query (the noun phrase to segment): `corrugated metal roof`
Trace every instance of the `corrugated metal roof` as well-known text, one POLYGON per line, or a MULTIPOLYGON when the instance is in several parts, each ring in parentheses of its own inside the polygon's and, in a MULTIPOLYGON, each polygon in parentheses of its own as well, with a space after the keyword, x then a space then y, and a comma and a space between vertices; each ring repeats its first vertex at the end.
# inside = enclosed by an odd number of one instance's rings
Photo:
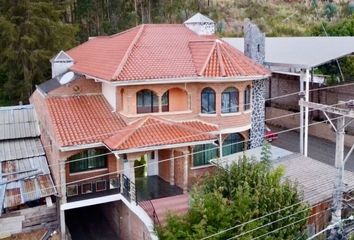
MULTIPOLYGON (((317 160, 297 154, 288 151, 274 146, 272 146, 271 149, 273 164, 274 167, 283 166, 285 171, 284 175, 284 179, 287 179, 297 184, 299 191, 303 192, 303 196, 309 204, 313 205, 331 198, 333 194, 334 185, 337 171, 335 167, 321 162, 317 160)), ((223 157, 221 161, 211 161, 226 168, 234 162, 237 162, 243 155, 259 160, 261 155, 261 147, 253 149, 251 149, 244 152, 223 157)), ((345 171, 344 175, 345 191, 348 191, 354 189, 354 173, 349 171, 345 171)))
MULTIPOLYGON (((285 169, 284 177, 285 177, 291 181, 296 182, 302 191, 304 195, 304 199, 309 199, 308 202, 312 205, 322 202, 328 199, 332 198, 336 177, 337 171, 335 167, 321 162, 308 157, 303 156, 299 154, 293 154, 293 155, 285 157, 279 160, 279 162, 274 165, 275 167, 279 166, 283 166, 285 169)), ((349 171, 344 171, 344 181, 345 191, 348 191, 354 189, 354 173, 349 171)))
POLYGON ((39 137, 40 133, 38 123, 32 106, 24 106, 6 107, 0 108, 0 216, 3 208, 14 207, 25 203, 31 201, 46 197, 55 194, 56 190, 51 176, 44 150, 39 137))
MULTIPOLYGON (((350 54, 354 54, 354 37, 267 37, 265 41, 265 62, 275 64, 300 65, 310 67, 315 67, 350 54)), ((223 40, 227 42, 240 51, 244 52, 244 38, 223 38, 223 40)))
POLYGON ((39 138, 29 138, 27 139, 18 139, 14 140, 0 141, 0 162, 3 161, 18 159, 44 155, 45 153, 43 147, 39 138))
POLYGON ((40 135, 40 132, 35 113, 32 105, 19 105, 21 106, 4 107, 0 107, 0 140, 11 139, 23 138, 30 137, 36 137, 40 135))

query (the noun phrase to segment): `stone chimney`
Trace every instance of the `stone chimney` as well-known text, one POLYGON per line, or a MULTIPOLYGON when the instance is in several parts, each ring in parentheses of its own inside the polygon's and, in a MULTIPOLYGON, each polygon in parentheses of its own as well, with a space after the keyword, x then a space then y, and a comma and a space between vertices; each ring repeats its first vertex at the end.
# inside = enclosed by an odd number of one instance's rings
POLYGON ((199 13, 196 14, 184 22, 184 25, 191 30, 199 35, 211 35, 215 34, 215 22, 209 18, 199 13))
POLYGON ((261 32, 257 25, 253 24, 249 19, 245 19, 244 24, 243 31, 244 29, 244 54, 250 58, 263 65, 265 60, 265 33, 261 32))

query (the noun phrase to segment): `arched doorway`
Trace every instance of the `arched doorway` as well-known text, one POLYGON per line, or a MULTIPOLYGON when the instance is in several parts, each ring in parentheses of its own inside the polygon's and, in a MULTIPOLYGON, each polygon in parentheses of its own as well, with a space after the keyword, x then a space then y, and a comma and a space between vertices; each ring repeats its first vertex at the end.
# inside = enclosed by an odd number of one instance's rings
POLYGON ((244 139, 241 134, 237 133, 232 133, 228 135, 223 142, 223 147, 222 151, 224 157, 225 156, 239 152, 243 151, 245 143, 244 144, 244 139))

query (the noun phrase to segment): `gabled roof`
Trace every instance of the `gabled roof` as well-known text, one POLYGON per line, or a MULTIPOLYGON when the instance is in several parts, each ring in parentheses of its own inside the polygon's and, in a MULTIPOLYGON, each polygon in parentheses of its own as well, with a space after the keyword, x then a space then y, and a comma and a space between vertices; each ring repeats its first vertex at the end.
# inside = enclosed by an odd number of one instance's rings
POLYGON ((210 134, 190 127, 185 124, 170 121, 154 117, 147 117, 147 118, 139 120, 128 126, 122 131, 105 140, 104 142, 111 150, 123 150, 143 148, 155 146, 171 145, 176 144, 184 144, 187 146, 204 141, 212 141, 216 139, 216 137, 210 134))
POLYGON ((185 24, 192 23, 214 23, 214 21, 198 12, 199 13, 197 13, 190 18, 184 22, 185 24))
POLYGON ((101 142, 126 126, 125 122, 120 117, 118 114, 113 112, 109 104, 101 94, 95 95, 86 95, 62 97, 48 97, 44 100, 48 109, 49 117, 53 125, 53 130, 59 142, 60 147, 96 143, 101 142))
MULTIPOLYGON (((68 51, 67 54, 74 59, 74 64, 71 68, 72 71, 92 77, 110 81, 127 81, 136 80, 190 78, 223 77, 217 74, 211 75, 200 74, 200 65, 204 66, 209 60, 208 56, 210 55, 213 45, 205 42, 217 38, 214 36, 200 36, 181 24, 144 24, 115 35, 94 38, 68 51)), ((270 76, 269 72, 233 48, 229 47, 225 44, 224 48, 226 49, 229 56, 225 56, 217 62, 228 61, 225 65, 231 65, 231 69, 238 69, 238 71, 229 71, 227 76, 236 78, 242 76, 250 79, 270 76), (230 58, 235 58, 230 62, 230 58)), ((225 50, 220 52, 224 54, 225 50)))

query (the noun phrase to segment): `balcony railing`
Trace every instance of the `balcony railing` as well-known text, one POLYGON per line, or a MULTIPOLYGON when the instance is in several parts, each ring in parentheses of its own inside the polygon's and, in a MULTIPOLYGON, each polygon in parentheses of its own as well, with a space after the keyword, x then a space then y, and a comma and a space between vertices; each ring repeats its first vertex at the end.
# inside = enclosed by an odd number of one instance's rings
POLYGON ((120 181, 121 177, 119 174, 118 176, 113 176, 101 177, 89 180, 87 180, 73 184, 68 185, 66 189, 67 191, 67 197, 69 202, 74 201, 82 200, 95 197, 99 197, 113 194, 120 193, 121 185, 120 181))

